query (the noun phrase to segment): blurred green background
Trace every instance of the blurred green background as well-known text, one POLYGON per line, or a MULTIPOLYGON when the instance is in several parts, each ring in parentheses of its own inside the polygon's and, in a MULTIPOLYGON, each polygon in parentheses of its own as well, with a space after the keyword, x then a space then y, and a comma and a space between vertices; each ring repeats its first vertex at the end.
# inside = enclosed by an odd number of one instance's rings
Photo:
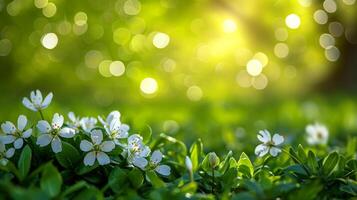
POLYGON ((48 119, 55 111, 65 115, 71 110, 81 116, 105 114, 116 108, 123 114, 122 121, 131 125, 134 132, 142 130, 147 124, 152 127, 155 135, 164 132, 184 140, 188 144, 198 137, 202 138, 207 147, 220 151, 226 148, 252 151, 257 131, 266 128, 285 135, 288 142, 304 143, 305 125, 318 121, 327 125, 332 136, 331 145, 343 145, 350 136, 356 136, 357 130, 357 53, 357 0, 298 0, 294 1, 274 0, 257 1, 237 0, 92 0, 75 1, 54 0, 0 0, 0 120, 15 120, 20 112, 39 120, 38 114, 26 110, 21 104, 22 97, 29 96, 30 90, 39 89, 45 93, 52 91, 54 95, 53 104, 44 112, 48 119))

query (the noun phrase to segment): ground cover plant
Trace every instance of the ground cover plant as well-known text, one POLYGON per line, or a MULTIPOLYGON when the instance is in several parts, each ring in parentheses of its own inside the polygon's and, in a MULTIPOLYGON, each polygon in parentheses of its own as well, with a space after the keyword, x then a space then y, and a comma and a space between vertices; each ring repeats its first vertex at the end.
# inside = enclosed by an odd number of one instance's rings
POLYGON ((139 133, 132 132, 129 126, 120 121, 120 111, 112 111, 105 117, 78 117, 71 111, 67 117, 55 112, 50 119, 45 119, 43 114, 52 101, 53 94, 51 93, 44 97, 40 91, 31 91, 30 98, 25 97, 22 102, 25 107, 40 114, 41 120, 33 121, 20 114, 16 123, 7 120, 1 124, 0 151, 0 187, 2 199, 168 199, 354 199, 357 195, 357 181, 356 138, 351 138, 344 147, 333 148, 328 146, 329 132, 325 126, 319 123, 306 125, 306 139, 309 146, 291 146, 285 139, 287 135, 273 134, 267 130, 262 130, 257 133, 257 140, 253 147, 255 155, 248 155, 244 152, 229 152, 219 156, 214 152, 204 152, 204 143, 199 139, 188 147, 181 141, 162 133, 157 138, 152 137, 151 127, 139 133))

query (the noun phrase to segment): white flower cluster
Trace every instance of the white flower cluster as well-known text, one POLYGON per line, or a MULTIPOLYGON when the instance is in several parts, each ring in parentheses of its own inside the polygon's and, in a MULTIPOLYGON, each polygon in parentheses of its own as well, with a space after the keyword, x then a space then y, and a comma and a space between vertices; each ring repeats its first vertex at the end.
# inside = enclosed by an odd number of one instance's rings
POLYGON ((6 165, 8 161, 14 154, 16 149, 21 149, 25 141, 32 136, 36 137, 36 144, 42 147, 50 145, 53 152, 58 153, 62 151, 62 140, 76 137, 85 138, 90 138, 91 141, 84 139, 81 140, 79 148, 86 153, 83 161, 85 166, 93 166, 97 160, 99 165, 104 165, 112 163, 110 156, 115 148, 121 148, 128 165, 137 167, 143 170, 154 170, 158 173, 164 176, 169 176, 171 172, 170 166, 161 164, 160 163, 164 155, 157 149, 151 155, 151 149, 143 142, 143 138, 137 134, 129 135, 130 127, 126 124, 121 123, 120 118, 121 116, 119 111, 113 111, 104 119, 98 115, 98 119, 102 126, 97 126, 97 119, 93 117, 85 117, 81 118, 77 116, 72 112, 67 113, 69 120, 65 125, 63 116, 57 113, 54 114, 50 123, 45 120, 41 111, 50 105, 53 95, 51 92, 43 100, 41 91, 37 90, 31 92, 30 99, 25 97, 22 104, 27 108, 36 112, 40 112, 42 120, 38 121, 36 127, 40 135, 33 135, 32 127, 26 129, 27 121, 26 115, 19 115, 17 123, 17 128, 12 122, 8 121, 4 122, 1 127, 4 134, 0 134, 0 164, 6 165), (14 144, 12 148, 6 149, 6 145, 14 144))

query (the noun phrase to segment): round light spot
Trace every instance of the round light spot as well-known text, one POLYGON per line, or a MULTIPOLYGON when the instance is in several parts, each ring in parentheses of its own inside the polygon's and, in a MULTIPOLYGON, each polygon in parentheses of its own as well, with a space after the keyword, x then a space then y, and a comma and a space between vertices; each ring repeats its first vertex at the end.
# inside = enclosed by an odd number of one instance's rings
POLYGON ((47 6, 48 2, 48 0, 34 0, 34 3, 35 7, 39 8, 43 8, 47 6))
POLYGON ((125 14, 130 15, 135 15, 139 14, 139 13, 141 10, 141 3, 137 0, 126 0, 124 4, 124 9, 123 7, 125 14))
POLYGON ((274 48, 274 53, 277 57, 282 58, 284 58, 288 56, 289 52, 289 48, 287 44, 283 43, 277 43, 274 48))
POLYGON ((87 32, 88 28, 88 24, 85 24, 81 26, 76 25, 78 24, 73 24, 72 29, 74 34, 77 35, 81 35, 87 32))
POLYGON ((110 71, 110 64, 113 62, 110 60, 103 60, 99 65, 98 69, 100 74, 105 77, 111 77, 112 75, 110 71))
POLYGON ((196 86, 193 86, 189 87, 186 94, 189 99, 189 100, 194 101, 198 101, 202 98, 203 94, 203 93, 200 87, 196 86))
POLYGON ((166 47, 166 45, 167 47, 170 41, 170 37, 166 34, 161 32, 158 32, 158 34, 157 32, 153 38, 153 45, 157 48, 161 49, 166 47))
POLYGON ((164 70, 164 71, 169 72, 173 72, 176 67, 176 63, 175 60, 169 58, 165 58, 162 62, 162 66, 164 70))
POLYGON ((284 41, 287 40, 288 36, 288 31, 284 28, 279 28, 275 30, 275 38, 280 41, 284 41))
POLYGON ((264 67, 267 65, 269 60, 267 55, 265 53, 259 52, 257 53, 253 56, 253 59, 255 59, 259 61, 262 65, 264 67))
POLYGON ((316 23, 321 24, 326 24, 328 20, 328 16, 326 12, 320 9, 320 10, 315 11, 313 17, 316 22, 316 23))
POLYGON ((66 35, 70 33, 71 31, 72 26, 70 22, 69 24, 69 22, 64 20, 65 21, 60 22, 57 27, 57 30, 59 34, 66 35))
POLYGON ((304 7, 308 7, 311 6, 312 2, 312 0, 298 0, 299 4, 304 7))
POLYGON ((301 21, 300 22, 300 17, 298 15, 294 14, 291 14, 287 16, 285 20, 286 25, 290 28, 292 29, 296 29, 299 28, 301 21))
POLYGON ((319 39, 319 42, 321 46, 322 47, 326 49, 327 48, 330 46, 336 45, 335 44, 335 40, 333 36, 329 34, 325 33, 321 35, 319 39))
POLYGON ((334 62, 338 60, 340 56, 340 52, 339 49, 334 46, 329 46, 329 47, 325 49, 325 55, 326 59, 332 62, 334 62))
POLYGON ((236 80, 240 87, 247 88, 251 86, 251 76, 246 72, 248 71, 242 70, 237 74, 236 79, 236 80))
POLYGON ((124 74, 125 70, 125 66, 123 62, 119 61, 115 61, 111 63, 109 69, 110 67, 110 71, 112 75, 116 76, 120 76, 124 74))
POLYGON ((10 53, 12 48, 12 44, 10 40, 6 39, 2 39, 1 41, 0 39, 0 56, 6 56, 10 53))
POLYGON ((236 31, 237 30, 237 26, 235 21, 231 19, 225 19, 223 22, 222 27, 223 25, 223 31, 226 33, 232 33, 236 31))
POLYGON ((247 72, 252 76, 258 76, 262 71, 263 67, 262 63, 258 60, 254 59, 250 59, 252 60, 248 61, 246 68, 247 72))
POLYGON ((85 56, 85 64, 90 68, 94 68, 94 69, 98 67, 100 63, 103 59, 103 56, 101 52, 96 50, 90 50, 92 51, 88 51, 85 56))
POLYGON ((54 33, 48 33, 46 34, 42 37, 41 42, 44 47, 48 49, 53 49, 57 46, 58 42, 58 38, 56 34, 54 33))
POLYGON ((88 18, 86 13, 84 12, 77 12, 74 17, 74 21, 76 25, 81 26, 85 25, 87 22, 88 18))
POLYGON ((259 74, 261 75, 252 78, 252 85, 255 89, 260 90, 262 90, 267 87, 268 83, 268 78, 263 74, 259 74))
POLYGON ((143 93, 148 94, 154 94, 158 89, 158 85, 156 80, 152 78, 148 77, 146 78, 145 78, 141 81, 140 88, 143 93))
POLYGON ((127 43, 130 39, 131 37, 131 33, 128 29, 124 28, 117 28, 113 33, 113 39, 115 43, 119 45, 123 45, 127 43))
POLYGON ((332 13, 336 12, 337 8, 337 5, 335 1, 333 0, 325 0, 323 4, 323 8, 327 11, 325 12, 332 13))
POLYGON ((52 3, 48 3, 47 6, 42 9, 42 11, 43 15, 49 18, 54 16, 56 14, 57 8, 55 4, 51 2, 52 3))
POLYGON ((356 0, 343 0, 343 3, 347 5, 351 5, 355 4, 356 0))
POLYGON ((332 36, 337 37, 343 36, 341 35, 344 33, 344 29, 343 25, 339 22, 331 22, 329 25, 329 32, 332 36))

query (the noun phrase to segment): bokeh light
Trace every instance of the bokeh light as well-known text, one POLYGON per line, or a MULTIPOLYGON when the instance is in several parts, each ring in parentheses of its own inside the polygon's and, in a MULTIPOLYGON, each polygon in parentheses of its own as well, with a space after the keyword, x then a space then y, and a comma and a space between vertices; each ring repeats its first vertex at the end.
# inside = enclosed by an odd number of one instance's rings
POLYGON ((125 66, 123 62, 119 61, 114 61, 110 64, 109 68, 112 75, 116 76, 120 76, 124 74, 125 70, 125 66))
POLYGON ((170 40, 170 36, 165 33, 159 32, 155 34, 153 38, 153 45, 156 47, 160 49, 164 48, 169 45, 170 40))
POLYGON ((289 15, 285 18, 285 22, 288 27, 292 29, 296 29, 299 28, 301 21, 299 16, 295 14, 291 14, 289 15))
POLYGON ((235 21, 232 19, 225 19, 223 22, 223 31, 226 33, 232 33, 236 31, 237 30, 237 26, 235 21))
POLYGON ((253 76, 257 76, 261 73, 263 69, 263 65, 262 64, 259 60, 255 59, 251 59, 251 61, 250 59, 246 66, 246 69, 249 74, 253 76))
POLYGON ((195 85, 196 86, 192 86, 187 89, 187 93, 186 93, 189 100, 193 101, 197 101, 201 100, 201 99, 203 95, 202 89, 199 87, 195 85))
POLYGON ((152 94, 156 93, 158 89, 158 85, 156 80, 154 78, 148 77, 146 78, 145 78, 141 81, 140 85, 140 89, 143 93, 148 94, 152 94))
POLYGON ((53 49, 57 46, 58 42, 58 38, 56 34, 54 33, 48 33, 46 34, 42 37, 41 42, 44 47, 48 49, 53 49))

